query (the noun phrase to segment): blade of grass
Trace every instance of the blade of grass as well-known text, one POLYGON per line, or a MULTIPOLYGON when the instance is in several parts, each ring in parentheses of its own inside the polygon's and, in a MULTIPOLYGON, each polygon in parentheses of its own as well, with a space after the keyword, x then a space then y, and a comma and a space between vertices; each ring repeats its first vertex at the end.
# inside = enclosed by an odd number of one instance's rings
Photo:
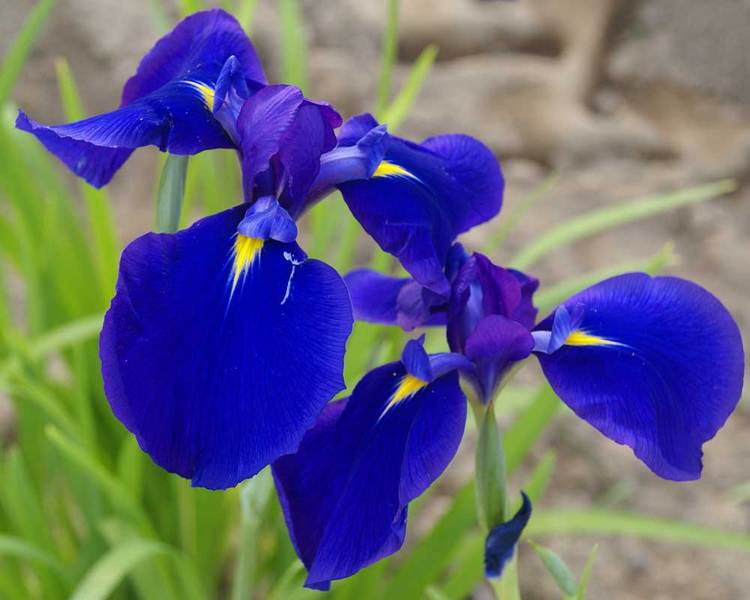
POLYGON ((645 260, 629 262, 616 266, 597 270, 579 277, 572 278, 545 289, 534 295, 534 302, 541 315, 545 315, 562 302, 576 293, 602 280, 621 274, 629 272, 644 272, 654 276, 675 262, 674 243, 666 242, 657 253, 645 260))
POLYGON ((308 90, 307 71, 307 44, 305 31, 303 26, 300 7, 297 0, 279 0, 279 6, 281 25, 281 69, 283 81, 296 85, 304 92, 308 90))
POLYGON ((18 77, 35 42, 48 18, 55 3, 54 0, 41 0, 31 11, 27 17, 21 29, 16 36, 5 55, 0 68, 0 106, 4 105, 13 90, 18 77))
POLYGON ((124 579, 139 565, 148 560, 170 553, 170 549, 163 544, 151 540, 135 539, 124 542, 113 548, 96 562, 87 572, 70 597, 71 600, 104 600, 109 597, 124 579))
POLYGON ((504 434, 504 445, 508 475, 512 474, 515 470, 521 464, 531 448, 541 434, 546 428, 560 407, 560 402, 548 384, 543 384, 534 396, 528 407, 514 422, 504 434))
POLYGON ((551 229, 543 235, 520 250, 510 264, 519 269, 526 269, 554 250, 578 240, 641 219, 649 217, 684 206, 716 198, 734 191, 737 186, 733 180, 722 180, 717 182, 674 192, 657 195, 638 200, 624 202, 600 209, 590 211, 563 223, 551 229))
POLYGON ((399 0, 388 0, 387 9, 386 27, 383 36, 382 62, 380 76, 378 81, 375 114, 380 116, 389 103, 392 83, 392 74, 397 55, 398 41, 399 0))
POLYGON ((395 132, 408 115, 412 105, 421 90, 424 83, 431 70, 438 53, 438 47, 434 45, 428 45, 420 54, 412 67, 406 82, 398 94, 382 114, 380 120, 388 125, 389 131, 395 132))
POLYGON ((513 205, 510 210, 506 210, 502 215, 500 224, 496 232, 483 248, 483 252, 490 255, 495 253, 529 210, 548 197, 551 190, 557 183, 560 177, 558 172, 553 172, 546 177, 532 190, 520 199, 517 204, 513 205))
POLYGON ((656 541, 677 543, 709 548, 736 550, 750 553, 750 535, 700 526, 695 524, 642 514, 597 509, 575 510, 560 509, 556 510, 538 509, 526 529, 525 535, 595 534, 631 536, 656 541))

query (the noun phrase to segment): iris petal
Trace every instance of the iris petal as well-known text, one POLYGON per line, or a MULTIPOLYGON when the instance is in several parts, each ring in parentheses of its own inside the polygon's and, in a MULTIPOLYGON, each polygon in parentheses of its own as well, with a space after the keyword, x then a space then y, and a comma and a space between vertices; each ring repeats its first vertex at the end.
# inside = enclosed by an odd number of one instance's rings
POLYGON ((252 475, 284 453, 293 452, 326 403, 344 387, 342 375, 344 348, 353 323, 347 291, 339 275, 325 263, 307 259, 297 245, 268 240, 254 247, 233 286, 233 252, 237 227, 247 207, 241 206, 204 219, 178 234, 147 234, 134 241, 123 253, 116 295, 105 319, 100 345, 105 391, 115 414, 137 438, 142 448, 162 467, 192 480, 195 486, 225 489, 252 475))
POLYGON ((170 32, 160 39, 141 61, 135 75, 125 83, 121 104, 126 105, 157 90, 173 80, 184 78, 188 74, 198 68, 211 67, 216 79, 225 62, 232 56, 237 59, 246 78, 261 83, 267 83, 261 63, 252 43, 237 20, 230 14, 220 9, 213 9, 196 13, 185 18, 170 32))
POLYGON ((333 129, 340 124, 340 117, 329 105, 306 100, 298 87, 283 85, 273 85, 260 90, 243 105, 237 123, 238 134, 241 140, 243 181, 246 199, 251 199, 256 195, 271 194, 279 196, 282 205, 292 217, 297 217, 304 207, 304 199, 320 168, 320 155, 334 147, 336 140, 333 129), (259 176, 272 168, 276 170, 271 178, 271 189, 265 189, 259 176))
MULTIPOLYGON (((545 375, 556 392, 576 413, 614 441, 628 446, 655 473, 667 479, 688 480, 700 478, 702 466, 702 444, 713 437, 734 409, 741 395, 744 367, 742 343, 737 325, 719 300, 696 284, 673 277, 650 277, 646 274, 632 273, 605 280, 570 298, 564 305, 574 319, 576 330, 560 348, 548 355, 537 354, 545 375)), ((553 323, 553 314, 537 326, 538 331, 550 331, 553 323)))
POLYGON ((249 78, 265 79, 251 42, 235 19, 221 10, 210 10, 190 16, 159 41, 143 59, 136 74, 125 84, 120 109, 72 123, 59 125, 41 125, 20 111, 16 123, 17 128, 33 134, 43 145, 77 175, 96 187, 106 185, 135 148, 152 145, 174 154, 193 154, 210 148, 233 148, 233 142, 219 122, 213 117, 214 87, 224 64, 231 59, 240 63, 244 74, 249 78))
POLYGON ((286 520, 295 548, 309 572, 306 586, 324 589, 330 580, 346 577, 397 550, 403 544, 407 505, 433 482, 447 466, 458 448, 466 419, 466 403, 455 372, 442 376, 384 412, 400 382, 407 374, 402 364, 392 363, 373 370, 360 381, 349 400, 329 405, 318 423, 305 437, 296 454, 282 457, 272 466, 286 520))
MULTIPOLYGON (((384 160, 370 179, 346 182, 339 186, 350 209, 355 217, 384 250, 398 257, 404 267, 419 283, 437 293, 447 295, 450 285, 443 272, 451 243, 459 234, 493 217, 500 210, 504 183, 499 166, 491 151, 475 139, 460 135, 446 135, 430 138, 420 145, 392 136, 387 137, 384 160)), ((351 145, 358 134, 362 134, 368 125, 375 123, 371 117, 359 115, 342 127, 341 145, 351 145)))

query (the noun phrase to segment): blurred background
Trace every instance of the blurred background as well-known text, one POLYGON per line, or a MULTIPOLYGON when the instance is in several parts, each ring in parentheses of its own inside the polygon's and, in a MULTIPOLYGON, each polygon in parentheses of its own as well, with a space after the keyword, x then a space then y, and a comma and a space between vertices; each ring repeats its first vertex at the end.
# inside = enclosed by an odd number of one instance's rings
MULTIPOLYGON (((418 139, 440 132, 465 132, 479 137, 497 152, 507 179, 504 215, 530 194, 538 192, 537 204, 515 227, 494 260, 502 265, 540 233, 567 218, 591 209, 725 179, 733 180, 722 197, 588 238, 550 254, 527 269, 546 283, 647 259, 673 240, 667 272, 693 279, 719 296, 739 322, 747 344, 750 332, 750 0, 402 0, 395 79, 398 87, 423 49, 434 43, 438 57, 399 134, 418 139)), ((613 445, 578 419, 557 419, 539 442, 536 458, 549 447, 557 450, 557 467, 544 506, 569 508, 594 504, 618 510, 635 510, 738 532, 750 531, 750 496, 741 485, 750 479, 750 411, 744 402, 715 440, 705 445, 705 473, 700 483, 676 484, 658 480, 624 448, 613 445)), ((88 114, 106 111, 118 103, 122 84, 174 16, 178 8, 147 0, 59 0, 19 77, 12 99, 38 121, 64 122, 54 61, 66 57, 88 114)), ((594 540, 602 541, 589 592, 592 599, 747 599, 750 582, 747 553, 598 535, 551 537, 548 542, 579 574, 594 540)), ((386 14, 386 3, 355 0, 305 0, 301 3, 302 38, 308 45, 307 95, 332 102, 345 117, 374 108, 386 14)), ((124 243, 151 227, 158 152, 139 150, 114 179, 110 190, 119 238, 124 243)), ((273 82, 281 78, 279 7, 275 1, 258 0, 253 16, 252 37, 273 82)), ((520 570, 525 599, 555 598, 554 584, 533 556, 522 559, 520 570)), ((0 54, 4 53, 35 2, 0 0, 0 54)), ((470 234, 465 241, 470 248, 486 247, 504 221, 502 217, 470 234)), ((469 453, 450 470, 471 469, 469 453)))

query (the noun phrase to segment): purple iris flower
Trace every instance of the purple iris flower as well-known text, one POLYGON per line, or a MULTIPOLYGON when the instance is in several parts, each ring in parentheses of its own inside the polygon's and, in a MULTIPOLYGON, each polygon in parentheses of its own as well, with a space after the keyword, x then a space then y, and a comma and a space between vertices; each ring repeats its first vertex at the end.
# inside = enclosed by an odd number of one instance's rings
MULTIPOLYGON (((115 297, 106 315, 99 343, 105 392, 114 412, 158 465, 192 480, 193 485, 215 489, 234 486, 288 452, 294 451, 325 405, 343 388, 344 348, 354 320, 345 283, 332 267, 308 257, 298 245, 296 219, 301 213, 308 190, 318 173, 321 155, 336 146, 333 129, 342 123, 338 113, 327 104, 310 102, 293 86, 255 84, 241 67, 241 48, 257 76, 263 77, 251 46, 235 20, 218 9, 188 17, 147 56, 136 77, 157 77, 156 58, 178 71, 178 77, 137 106, 154 106, 167 88, 180 89, 187 99, 196 97, 192 74, 214 64, 217 79, 201 79, 200 93, 212 97, 213 113, 198 102, 183 129, 171 118, 168 141, 186 136, 202 142, 184 151, 196 151, 217 145, 204 143, 215 133, 225 147, 236 147, 242 159, 246 203, 200 220, 188 229, 172 234, 147 233, 134 241, 123 251, 115 297)), ((90 130, 119 120, 137 102, 107 116, 93 118, 90 130)), ((85 149, 97 161, 101 150, 89 140, 82 146, 63 136, 64 143, 85 149)), ((164 148, 171 152, 177 151, 169 141, 164 148)), ((131 95, 134 83, 125 86, 131 95)))
POLYGON ((310 191, 310 201, 325 194, 333 187, 338 187, 353 215, 383 250, 397 257, 405 268, 421 286, 445 298, 450 293, 450 286, 444 271, 451 245, 458 235, 494 217, 501 209, 504 182, 499 165, 491 150, 477 140, 465 135, 449 134, 430 137, 419 144, 388 134, 384 125, 379 125, 371 115, 363 114, 349 119, 341 129, 336 148, 322 156, 320 172, 310 191))
POLYGON ((238 146, 233 124, 244 100, 266 83, 264 72, 251 42, 235 18, 220 9, 198 12, 186 18, 155 44, 142 60, 135 75, 125 83, 120 107, 113 111, 64 125, 41 125, 20 111, 16 123, 17 127, 34 135, 74 173, 96 187, 104 187, 136 148, 151 145, 171 154, 189 155, 213 148, 232 148, 238 146))
MULTIPOLYGON (((504 375, 522 360, 535 353, 552 388, 573 411, 614 441, 628 445, 653 472, 666 479, 687 480, 700 478, 702 445, 716 434, 734 409, 741 395, 744 370, 744 354, 738 326, 720 301, 699 285, 674 277, 653 277, 636 272, 605 280, 571 297, 535 326, 536 310, 531 299, 539 281, 522 273, 494 265, 482 254, 467 256, 456 245, 446 271, 450 276, 452 290, 449 303, 414 312, 410 326, 428 325, 445 320, 450 349, 471 359, 473 368, 464 374, 483 403, 491 401, 504 375)), ((346 276, 356 318, 390 324, 402 322, 408 310, 403 291, 415 285, 414 280, 393 278, 361 269, 346 276)))
POLYGON ((400 361, 383 365, 365 375, 348 398, 329 404, 314 427, 306 434, 297 452, 279 459, 272 468, 286 521, 294 547, 309 572, 305 586, 317 589, 328 589, 331 580, 347 577, 368 565, 397 551, 404 542, 408 504, 426 490, 445 469, 457 451, 465 427, 466 401, 459 385, 458 369, 469 365, 464 357, 450 353, 427 355, 420 340, 411 340, 406 344, 400 361))

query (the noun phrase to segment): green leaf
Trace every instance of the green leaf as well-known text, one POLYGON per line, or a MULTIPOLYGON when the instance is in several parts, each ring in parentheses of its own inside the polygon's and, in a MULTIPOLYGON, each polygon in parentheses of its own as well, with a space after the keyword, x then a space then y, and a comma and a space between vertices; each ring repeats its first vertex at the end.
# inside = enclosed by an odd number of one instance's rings
POLYGON ((395 132, 405 119, 431 70, 438 53, 438 48, 434 45, 429 45, 422 51, 412 67, 406 82, 398 94, 381 116, 380 121, 387 124, 391 132, 395 132))
POLYGON ((300 8, 297 0, 279 0, 279 5, 281 25, 281 64, 282 80, 298 87, 304 92, 308 90, 307 71, 307 47, 306 34, 303 26, 300 8))
POLYGON ((50 14, 55 4, 54 0, 41 0, 32 10, 27 17, 21 29, 16 36, 5 55, 0 68, 0 106, 4 105, 8 99, 22 70, 28 56, 50 14))
POLYGON ((672 210, 678 207, 713 199, 736 190, 736 183, 731 180, 722 180, 717 182, 670 193, 657 195, 642 199, 628 201, 604 208, 590 211, 553 228, 523 248, 510 263, 517 269, 526 269, 554 250, 578 240, 632 222, 672 210))
POLYGON ((393 68, 397 57, 398 39, 399 0, 388 0, 386 26, 383 37, 382 65, 377 90, 377 99, 375 111, 375 115, 381 115, 389 103, 391 91, 393 68))
POLYGON ((233 600, 243 600, 251 597, 258 559, 259 543, 258 534, 265 510, 274 489, 270 466, 266 468, 241 486, 240 493, 240 499, 242 519, 239 547, 234 573, 232 595, 233 600))
POLYGON ((578 585, 574 576, 568 567, 560 556, 552 550, 530 541, 531 546, 542 561, 547 571, 553 578, 561 591, 567 596, 571 596, 577 593, 578 585))
POLYGON ((123 580, 139 565, 145 561, 169 553, 170 549, 165 545, 155 541, 140 539, 133 539, 122 543, 113 548, 97 561, 89 570, 71 595, 70 600, 104 600, 109 597, 123 580))
POLYGON ((506 473, 503 447, 495 418, 494 403, 490 402, 486 409, 482 410, 479 417, 480 421, 475 458, 475 478, 477 494, 477 510, 480 524, 487 532, 493 527, 505 521, 506 501, 506 473))
POLYGON ((535 206, 541 201, 549 197, 549 193, 559 180, 559 173, 554 172, 549 175, 516 203, 508 209, 505 208, 500 219, 500 223, 494 235, 488 240, 483 249, 484 254, 492 254, 498 250, 511 232, 515 229, 518 224, 531 208, 535 206))
POLYGON ((449 508, 411 553, 400 565, 398 570, 380 598, 418 598, 422 596, 424 589, 438 577, 445 569, 458 549, 460 539, 476 525, 474 484, 470 481, 456 493, 449 508))
POLYGON ((735 532, 703 527, 699 525, 642 514, 597 509, 581 510, 549 510, 537 509, 525 532, 526 535, 595 534, 632 536, 656 541, 678 543, 710 548, 720 548, 750 552, 750 535, 735 532))
POLYGON ((238 0, 236 9, 235 9, 234 14, 238 21, 248 34, 251 34, 256 8, 257 8, 258 0, 238 0))
POLYGON ((585 600, 589 581, 594 562, 597 554, 598 544, 595 544, 590 551, 588 559, 581 577, 581 580, 576 593, 576 600, 585 600))
POLYGON ((533 445, 546 428, 560 407, 560 402, 548 384, 543 384, 534 396, 529 406, 513 423, 504 436, 504 442, 506 465, 509 476, 521 464, 533 445))
POLYGON ((659 273, 674 262, 675 256, 673 242, 666 242, 659 251, 646 260, 630 262, 597 270, 579 277, 572 278, 542 290, 534 296, 534 303, 538 309, 540 314, 545 315, 572 295, 605 279, 628 272, 643 272, 654 275, 659 273))
POLYGON ((178 230, 184 196, 189 156, 168 154, 162 170, 159 186, 157 201, 156 228, 157 232, 172 233, 178 230))
POLYGON ((543 456, 532 472, 523 488, 533 503, 539 501, 544 495, 550 482, 554 469, 556 461, 556 455, 554 451, 547 451, 543 456))
POLYGON ((23 539, 3 534, 0 534, 0 556, 5 557, 10 557, 25 561, 38 563, 47 567, 63 577, 67 576, 63 565, 57 559, 23 539))

